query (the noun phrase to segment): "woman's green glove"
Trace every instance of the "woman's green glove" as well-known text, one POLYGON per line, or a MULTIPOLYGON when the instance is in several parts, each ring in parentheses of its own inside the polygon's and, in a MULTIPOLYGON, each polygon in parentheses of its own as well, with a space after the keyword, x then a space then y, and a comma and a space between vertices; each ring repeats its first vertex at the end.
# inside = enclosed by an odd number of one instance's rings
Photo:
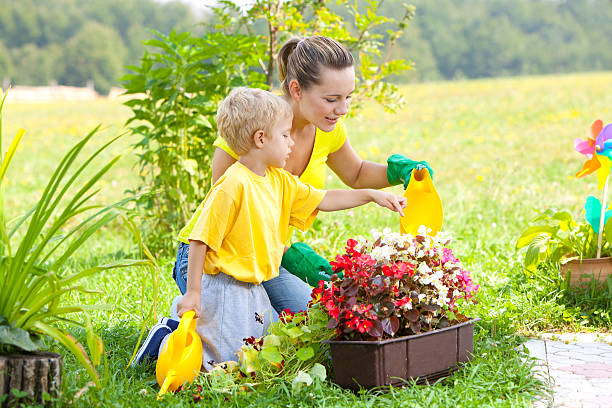
POLYGON ((298 242, 291 245, 282 258, 281 265, 291 273, 312 286, 318 286, 320 280, 331 281, 332 268, 327 260, 319 255, 305 243, 298 242))
POLYGON ((410 180, 411 174, 414 169, 418 169, 427 168, 433 180, 433 171, 426 161, 414 161, 400 154, 393 154, 388 159, 387 176, 388 182, 392 185, 403 183, 405 189, 408 185, 410 180))

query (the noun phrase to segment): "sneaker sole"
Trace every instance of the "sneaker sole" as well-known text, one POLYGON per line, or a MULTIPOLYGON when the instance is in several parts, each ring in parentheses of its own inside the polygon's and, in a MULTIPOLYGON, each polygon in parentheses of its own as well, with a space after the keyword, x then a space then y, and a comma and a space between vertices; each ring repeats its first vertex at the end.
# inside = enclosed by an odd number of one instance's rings
POLYGON ((157 329, 165 327, 167 327, 166 325, 159 323, 152 327, 147 337, 141 345, 141 346, 130 366, 134 367, 141 364, 142 362, 141 360, 144 353, 146 349, 146 346, 150 341, 152 337, 157 331, 157 329))

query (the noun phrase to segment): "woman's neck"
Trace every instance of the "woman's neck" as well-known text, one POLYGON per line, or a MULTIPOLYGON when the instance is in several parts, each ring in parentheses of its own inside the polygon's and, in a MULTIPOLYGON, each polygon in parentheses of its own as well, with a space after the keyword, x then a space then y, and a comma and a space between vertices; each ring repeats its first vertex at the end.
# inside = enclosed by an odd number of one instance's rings
POLYGON ((292 98, 284 97, 284 98, 290 105, 293 113, 292 126, 292 133, 296 132, 301 133, 307 126, 311 124, 306 118, 302 115, 298 105, 292 98))

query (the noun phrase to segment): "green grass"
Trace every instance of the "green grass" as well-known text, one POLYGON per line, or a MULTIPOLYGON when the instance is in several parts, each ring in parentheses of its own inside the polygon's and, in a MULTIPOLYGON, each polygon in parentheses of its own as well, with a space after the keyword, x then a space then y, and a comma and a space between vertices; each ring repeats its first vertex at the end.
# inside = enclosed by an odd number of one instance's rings
MULTIPOLYGON (((325 382, 294 393, 288 384, 269 391, 231 395, 206 391, 198 405, 265 406, 467 406, 529 406, 534 398, 548 391, 530 372, 530 363, 521 361, 520 335, 546 330, 611 330, 609 310, 612 292, 573 292, 565 289, 555 268, 543 267, 535 274, 527 274, 521 266, 522 255, 514 249, 516 238, 534 216, 550 206, 566 209, 578 217, 587 195, 597 194, 595 178, 577 179, 570 177, 583 166, 583 158, 573 151, 573 138, 584 137, 593 119, 599 118, 612 123, 612 73, 587 74, 418 84, 401 87, 408 106, 396 115, 385 114, 379 107, 369 105, 346 123, 352 145, 362 158, 383 163, 390 153, 402 153, 411 158, 428 160, 435 171, 435 181, 445 209, 444 229, 454 236, 454 250, 483 288, 472 313, 482 318, 476 329, 474 363, 442 382, 431 386, 411 386, 382 393, 370 392, 352 393, 325 382)), ((91 313, 106 345, 109 377, 103 389, 88 389, 75 400, 75 395, 89 380, 71 355, 65 355, 64 393, 60 405, 72 401, 75 406, 156 406, 155 395, 158 389, 152 369, 126 369, 144 318, 150 328, 155 317, 148 315, 153 299, 153 283, 144 270, 135 269, 108 273, 87 282, 102 293, 83 297, 80 301, 111 305, 110 309, 91 313)), ((98 123, 104 123, 107 138, 120 132, 131 112, 117 102, 100 100, 92 103, 28 104, 6 103, 4 118, 4 144, 22 126, 27 132, 8 177, 7 212, 14 217, 31 207, 49 174, 68 147, 98 123)), ((327 257, 335 256, 350 236, 367 233, 372 228, 399 230, 398 217, 371 204, 351 211, 321 214, 313 229, 300 236, 327 257)), ((75 269, 136 253, 136 246, 118 223, 91 242, 72 262, 75 269)), ((99 195, 104 202, 120 198, 139 182, 135 156, 128 148, 135 139, 127 134, 113 152, 125 155, 99 195)), ((178 292, 171 277, 172 258, 161 258, 158 312, 166 315, 171 301, 178 292)), ((195 402, 189 392, 167 397, 161 405, 193 406, 195 402)), ((331 173, 328 188, 343 186, 331 173)), ((401 194, 400 186, 392 189, 401 194)))

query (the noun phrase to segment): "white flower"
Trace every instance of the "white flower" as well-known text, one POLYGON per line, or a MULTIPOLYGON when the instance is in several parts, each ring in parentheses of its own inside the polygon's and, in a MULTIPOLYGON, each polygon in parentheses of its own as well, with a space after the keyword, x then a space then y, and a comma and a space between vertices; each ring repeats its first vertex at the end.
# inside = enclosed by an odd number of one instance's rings
POLYGON ((425 263, 420 263, 416 271, 422 274, 426 274, 429 275, 431 272, 432 271, 430 267, 425 263))
POLYGON ((383 234, 379 231, 375 229, 371 229, 370 232, 371 235, 374 242, 378 240, 382 235, 383 234))

